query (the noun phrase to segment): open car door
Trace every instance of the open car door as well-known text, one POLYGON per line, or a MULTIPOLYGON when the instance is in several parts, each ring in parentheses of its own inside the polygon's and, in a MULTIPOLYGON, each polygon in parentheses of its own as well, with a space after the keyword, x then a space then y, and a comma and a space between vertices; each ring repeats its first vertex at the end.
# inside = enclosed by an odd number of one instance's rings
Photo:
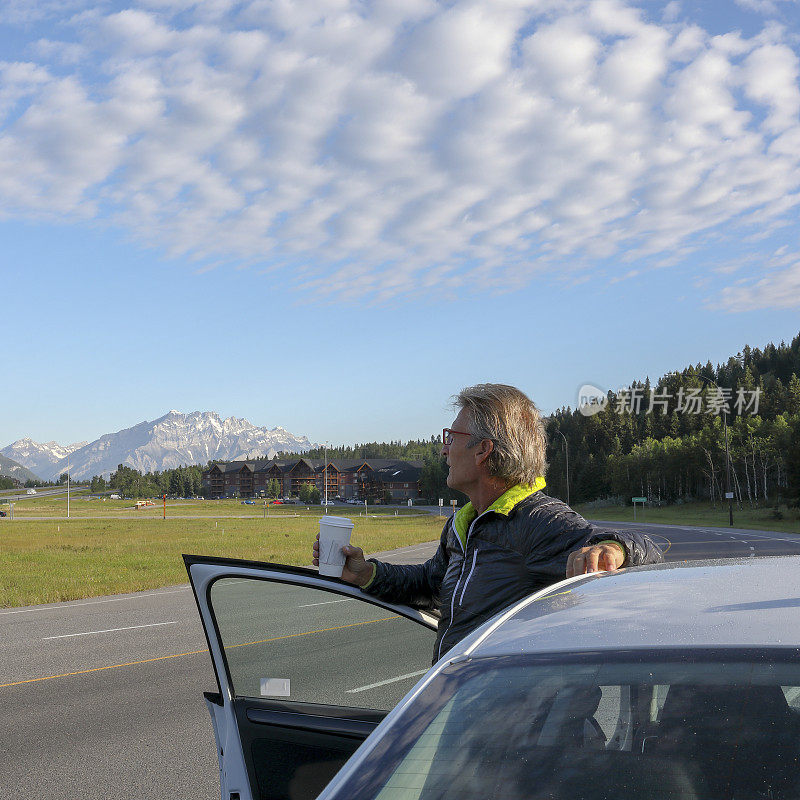
POLYGON ((335 578, 320 577, 315 570, 259 562, 185 555, 184 559, 204 627, 218 683, 218 691, 204 693, 214 728, 219 760, 222 800, 313 800, 367 736, 430 667, 436 627, 435 617, 407 607, 384 603, 335 578))

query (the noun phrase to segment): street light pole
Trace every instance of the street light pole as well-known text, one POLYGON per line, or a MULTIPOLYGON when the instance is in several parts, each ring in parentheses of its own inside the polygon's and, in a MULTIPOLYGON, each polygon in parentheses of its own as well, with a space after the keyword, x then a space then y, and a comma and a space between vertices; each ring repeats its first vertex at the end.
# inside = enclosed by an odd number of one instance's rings
MULTIPOLYGON (((727 419, 728 410, 726 406, 723 406, 723 420, 725 444, 726 462, 726 495, 729 502, 729 524, 732 528, 734 524, 733 513, 733 498, 731 489, 730 474, 730 461, 727 419)), ((701 374, 699 377, 703 380, 707 381, 712 384, 721 392, 721 390, 717 383, 711 379, 701 374)))
POLYGON ((569 468, 568 447, 568 443, 566 438, 560 430, 556 428, 556 432, 561 436, 564 441, 565 446, 566 466, 566 502, 568 506, 570 501, 569 478, 569 468))
POLYGON ((324 497, 325 513, 327 514, 327 456, 327 441, 324 446, 324 497))

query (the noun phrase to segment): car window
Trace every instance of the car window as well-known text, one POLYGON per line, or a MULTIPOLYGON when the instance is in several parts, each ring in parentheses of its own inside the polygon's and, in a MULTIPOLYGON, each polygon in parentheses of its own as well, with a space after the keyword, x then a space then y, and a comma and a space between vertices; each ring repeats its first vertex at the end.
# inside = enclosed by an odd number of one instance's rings
POLYGON ((669 687, 668 685, 656 684, 651 687, 651 694, 649 720, 652 723, 657 723, 664 705, 669 687))
POLYGON ((314 588, 258 579, 232 577, 215 580, 210 591, 210 603, 224 651, 234 695, 377 709, 391 709, 430 666, 435 633, 420 624, 362 600, 314 588))
POLYGON ((602 739, 604 743, 612 741, 615 736, 621 735, 620 726, 624 721, 625 717, 623 713, 623 697, 627 704, 630 700, 629 687, 611 686, 599 686, 600 695, 597 708, 593 716, 592 722, 586 724, 595 726, 602 735, 602 739))
POLYGON ((800 687, 794 686, 783 686, 782 689, 787 702, 790 707, 800 712, 800 687))
POLYGON ((451 667, 435 679, 419 699, 419 712, 395 723, 396 738, 389 731, 370 756, 372 775, 359 764, 359 785, 347 784, 336 797, 364 800, 539 800, 599 800, 619 796, 666 800, 748 800, 796 798, 800 793, 800 714, 786 699, 798 697, 800 668, 795 664, 735 663, 645 663, 535 665, 506 657, 503 667, 492 665, 497 659, 475 659, 471 664, 451 667))

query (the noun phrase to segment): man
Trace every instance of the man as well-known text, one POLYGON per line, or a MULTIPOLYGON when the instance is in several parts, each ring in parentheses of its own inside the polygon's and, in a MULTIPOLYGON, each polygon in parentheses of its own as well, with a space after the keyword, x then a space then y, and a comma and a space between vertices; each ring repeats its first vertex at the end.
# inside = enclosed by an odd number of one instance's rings
MULTIPOLYGON (((437 609, 441 615, 434 653, 434 663, 462 638, 505 607, 561 579, 585 573, 662 561, 661 551, 647 536, 634 532, 597 529, 562 502, 543 494, 546 438, 540 414, 528 397, 516 388, 500 384, 483 384, 464 389, 454 400, 459 411, 450 429, 444 429, 442 453, 449 467, 447 485, 466 494, 470 502, 445 524, 437 552, 425 564, 395 565, 365 558, 361 548, 350 546, 342 548, 346 558, 342 579, 361 587, 364 592, 392 602, 437 609)), ((318 541, 314 546, 314 565, 318 565, 318 541)))

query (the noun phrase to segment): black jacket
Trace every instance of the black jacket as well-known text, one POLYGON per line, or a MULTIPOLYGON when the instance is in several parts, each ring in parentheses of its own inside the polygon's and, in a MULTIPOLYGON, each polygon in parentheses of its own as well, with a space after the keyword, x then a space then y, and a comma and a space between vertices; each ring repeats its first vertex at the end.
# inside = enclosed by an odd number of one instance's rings
POLYGON ((543 588, 565 578, 568 554, 579 548, 606 540, 618 541, 625 546, 627 554, 624 566, 661 562, 663 557, 659 547, 642 533, 604 529, 592 525, 562 502, 537 491, 517 503, 507 515, 490 510, 474 519, 466 536, 466 553, 455 530, 452 517, 445 524, 438 549, 431 559, 419 565, 396 565, 370 559, 377 567, 373 581, 364 591, 387 601, 436 610, 441 614, 433 661, 437 660, 456 643, 502 609, 543 588))

